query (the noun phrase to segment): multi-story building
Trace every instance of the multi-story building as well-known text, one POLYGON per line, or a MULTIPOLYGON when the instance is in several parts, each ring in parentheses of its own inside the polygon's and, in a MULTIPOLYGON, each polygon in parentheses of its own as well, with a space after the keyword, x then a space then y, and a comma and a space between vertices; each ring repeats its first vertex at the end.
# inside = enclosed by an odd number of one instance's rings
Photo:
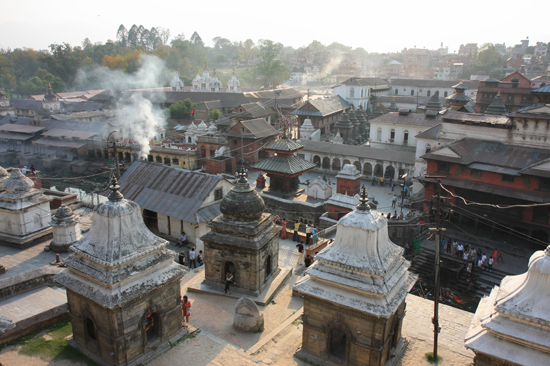
POLYGON ((369 110, 372 108, 371 103, 373 97, 389 94, 391 88, 387 80, 378 78, 366 78, 352 77, 336 85, 333 90, 333 94, 338 95, 356 108, 360 106, 365 110, 369 110))
POLYGON ((342 114, 350 108, 350 103, 349 103, 339 95, 323 98, 311 99, 291 114, 298 118, 298 125, 301 127, 305 119, 310 119, 315 129, 319 129, 322 135, 326 135, 330 133, 342 114))
MULTIPOLYGON (((459 82, 456 79, 450 80, 418 79, 392 79, 391 84, 392 90, 391 95, 407 96, 430 97, 438 90, 440 97, 445 98, 452 95, 455 91, 453 86, 459 82)), ((463 84, 468 87, 467 94, 468 97, 475 100, 477 94, 477 90, 479 85, 479 81, 463 80, 463 84)))
POLYGON ((497 94, 500 92, 504 103, 509 112, 514 112, 521 108, 531 105, 534 101, 534 97, 531 93, 534 89, 530 80, 525 77, 520 73, 516 71, 508 75, 499 81, 495 79, 489 79, 482 82, 478 89, 475 108, 476 113, 483 113, 491 103, 497 94))

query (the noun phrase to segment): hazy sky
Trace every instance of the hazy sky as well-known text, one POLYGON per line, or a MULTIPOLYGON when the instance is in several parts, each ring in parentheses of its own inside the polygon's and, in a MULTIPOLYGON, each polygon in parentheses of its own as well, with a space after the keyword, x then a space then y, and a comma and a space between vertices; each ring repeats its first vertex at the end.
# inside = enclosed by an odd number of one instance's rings
POLYGON ((505 43, 510 46, 529 36, 531 46, 537 41, 550 42, 550 30, 537 14, 547 14, 550 9, 550 2, 538 0, 531 2, 522 11, 507 5, 507 1, 467 0, 443 1, 413 1, 409 0, 375 1, 308 1, 304 0, 254 1, 245 0, 175 1, 146 1, 98 0, 85 2, 72 0, 26 1, 0 0, 0 48, 22 48, 47 49, 49 44, 66 42, 79 46, 87 36, 94 43, 114 39, 119 25, 124 24, 128 30, 134 24, 149 28, 159 26, 169 29, 172 37, 182 33, 188 39, 196 30, 207 45, 212 45, 212 38, 219 36, 235 41, 270 39, 295 48, 307 45, 315 39, 326 45, 337 42, 354 47, 362 47, 371 52, 394 52, 413 47, 435 49, 443 42, 452 53, 463 43, 505 43))

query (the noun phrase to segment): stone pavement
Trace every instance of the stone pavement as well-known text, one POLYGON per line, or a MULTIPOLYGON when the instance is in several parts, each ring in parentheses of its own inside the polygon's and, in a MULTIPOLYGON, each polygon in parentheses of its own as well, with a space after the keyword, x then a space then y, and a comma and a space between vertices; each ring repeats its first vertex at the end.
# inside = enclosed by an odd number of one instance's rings
POLYGON ((7 317, 14 323, 35 316, 55 307, 61 306, 67 302, 65 289, 57 286, 45 287, 32 290, 25 293, 8 298, 0 301, 0 314, 7 317))

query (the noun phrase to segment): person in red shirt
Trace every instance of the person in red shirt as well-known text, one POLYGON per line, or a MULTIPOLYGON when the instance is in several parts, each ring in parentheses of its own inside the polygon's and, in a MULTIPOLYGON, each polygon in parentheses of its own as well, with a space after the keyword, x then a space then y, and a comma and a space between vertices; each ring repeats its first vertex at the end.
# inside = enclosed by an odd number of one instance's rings
POLYGON ((422 233, 425 223, 422 219, 421 219, 419 223, 420 224, 419 231, 421 233, 422 233))
POLYGON ((189 323, 190 314, 191 310, 191 304, 187 296, 183 296, 183 299, 181 300, 182 318, 182 326, 186 326, 185 323, 189 323))

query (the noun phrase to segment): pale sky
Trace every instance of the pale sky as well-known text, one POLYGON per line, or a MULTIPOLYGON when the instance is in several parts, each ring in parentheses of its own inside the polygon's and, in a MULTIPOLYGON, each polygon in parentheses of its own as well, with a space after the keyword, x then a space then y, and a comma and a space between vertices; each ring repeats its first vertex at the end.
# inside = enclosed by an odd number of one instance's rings
POLYGON ((94 43, 116 38, 116 31, 121 23, 128 29, 134 24, 149 28, 158 26, 170 29, 171 38, 183 32, 187 40, 196 30, 207 46, 212 46, 212 38, 219 36, 235 41, 269 39, 296 48, 307 45, 315 39, 326 45, 337 42, 356 48, 361 46, 369 52, 397 52, 405 48, 418 48, 437 49, 441 43, 449 47, 449 52, 457 51, 460 43, 504 43, 511 47, 528 36, 532 46, 538 41, 550 42, 550 30, 538 14, 547 14, 550 9, 550 1, 535 0, 520 10, 517 3, 485 0, 423 1, 400 0, 380 1, 352 0, 343 2, 335 1, 283 0, 273 1, 229 0, 189 1, 98 0, 85 2, 72 0, 28 1, 0 0, 0 48, 22 48, 47 49, 50 44, 67 42, 74 46, 80 45, 87 36, 94 43))

